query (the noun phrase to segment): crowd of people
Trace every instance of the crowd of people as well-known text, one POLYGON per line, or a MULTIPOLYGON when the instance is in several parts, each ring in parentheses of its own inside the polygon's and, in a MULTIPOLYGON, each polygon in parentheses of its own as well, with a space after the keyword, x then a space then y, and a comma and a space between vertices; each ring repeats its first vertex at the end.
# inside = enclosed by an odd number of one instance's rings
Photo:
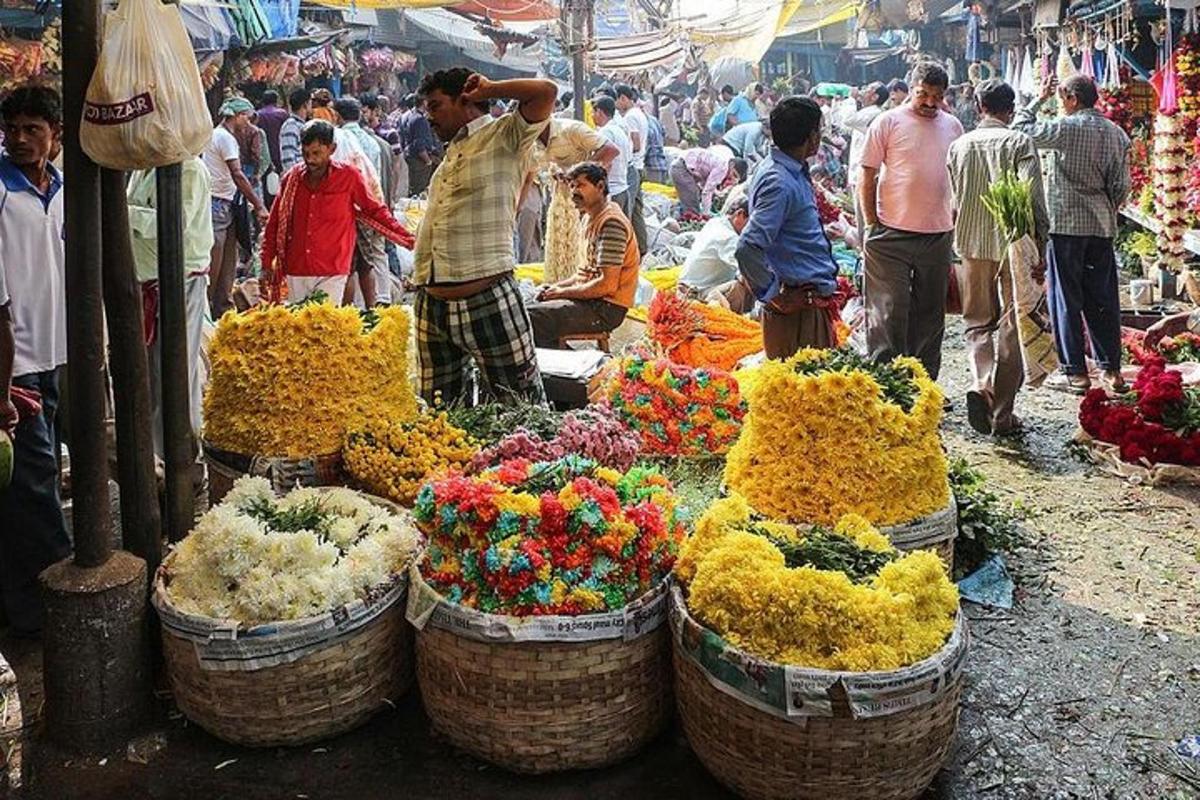
MULTIPOLYGON (((1096 111, 1097 88, 1081 75, 1022 103, 1011 86, 994 79, 952 94, 945 70, 923 61, 904 79, 831 93, 818 88, 778 98, 758 83, 649 98, 628 84, 601 85, 587 98, 573 98, 542 78, 494 81, 461 67, 428 74, 413 95, 334 97, 326 90, 263 93, 257 105, 238 95, 224 101, 205 153, 183 165, 184 246, 193 425, 199 433, 202 325, 258 294, 271 301, 323 295, 336 304, 413 303, 420 393, 428 403, 447 403, 481 394, 504 400, 544 401, 536 348, 557 348, 573 335, 614 332, 635 302, 648 240, 648 188, 668 182, 678 196, 677 215, 703 219, 680 271, 678 292, 762 319, 766 356, 783 359, 803 347, 834 346, 844 269, 833 243, 860 262, 866 354, 880 361, 911 354, 938 378, 951 282, 960 289, 974 386, 967 399, 968 419, 980 432, 1007 435, 1022 428, 1013 406, 1024 373, 1006 245, 979 196, 1010 170, 1033 183, 1036 243, 1045 256, 1028 277, 1045 281, 1054 339, 1068 389, 1082 394, 1090 386, 1083 326, 1107 388, 1120 390, 1119 302, 1112 241, 1129 186, 1126 134, 1096 111), (818 180, 847 187, 854 208, 832 223, 822 218, 818 180), (545 283, 522 287, 514 267, 545 257, 545 283), (415 233, 396 216, 404 198, 426 199, 415 233), (1060 116, 1039 117, 1039 107, 1057 93, 1060 116), (569 237, 546 236, 546 227, 561 224, 569 237)), ((5 135, 0 182, 0 427, 15 433, 16 477, 0 498, 0 578, 6 618, 15 631, 37 631, 36 574, 69 551, 58 494, 57 376, 66 360, 62 175, 52 163, 61 148, 62 116, 58 95, 45 87, 11 91, 0 109, 5 135)), ((155 175, 132 173, 128 186, 131 233, 152 344, 157 268, 155 175)), ((1199 322, 1194 316, 1166 321, 1151 337, 1199 322)))

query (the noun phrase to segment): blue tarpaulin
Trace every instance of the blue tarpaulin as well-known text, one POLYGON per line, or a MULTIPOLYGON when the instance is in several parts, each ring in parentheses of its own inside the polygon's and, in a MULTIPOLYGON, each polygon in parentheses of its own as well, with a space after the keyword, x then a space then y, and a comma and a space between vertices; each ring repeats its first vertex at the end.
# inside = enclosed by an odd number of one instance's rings
POLYGON ((300 0, 258 0, 268 22, 271 39, 281 39, 296 37, 300 4, 300 0))
POLYGON ((227 10, 212 6, 200 6, 187 4, 180 7, 183 19, 194 49, 198 52, 224 51, 229 48, 235 36, 235 28, 227 10))

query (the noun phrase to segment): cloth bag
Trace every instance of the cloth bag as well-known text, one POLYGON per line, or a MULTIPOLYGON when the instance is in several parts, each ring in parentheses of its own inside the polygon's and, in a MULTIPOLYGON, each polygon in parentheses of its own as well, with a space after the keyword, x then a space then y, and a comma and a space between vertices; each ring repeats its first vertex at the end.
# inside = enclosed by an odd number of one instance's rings
POLYGON ((212 126, 196 61, 178 6, 161 4, 160 0, 122 0, 116 10, 106 15, 98 65, 87 90, 80 136, 83 149, 96 163, 108 168, 124 170, 149 169, 181 162, 202 152, 211 138, 212 126))
POLYGON ((1013 294, 1008 300, 1015 308, 1026 383, 1033 388, 1040 386, 1048 376, 1058 369, 1059 364, 1051 327, 1051 319, 1044 286, 1034 281, 1032 272, 1040 260, 1040 254, 1036 242, 1027 234, 1009 246, 1006 255, 1006 263, 1001 267, 1011 270, 1013 294))

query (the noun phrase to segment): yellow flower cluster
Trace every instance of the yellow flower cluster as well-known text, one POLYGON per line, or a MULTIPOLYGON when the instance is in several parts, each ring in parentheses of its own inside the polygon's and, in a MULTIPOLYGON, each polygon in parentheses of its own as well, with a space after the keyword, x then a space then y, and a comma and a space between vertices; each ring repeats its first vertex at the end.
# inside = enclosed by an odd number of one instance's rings
MULTIPOLYGON (((675 573, 686 588, 688 609, 701 622, 735 647, 774 662, 820 669, 859 671, 893 670, 918 662, 936 653, 945 643, 954 626, 959 597, 939 558, 932 551, 913 552, 889 563, 865 583, 854 583, 842 572, 803 567, 789 568, 779 548, 762 535, 739 529, 738 523, 748 521, 749 507, 739 497, 714 504, 697 524, 697 533, 685 543, 675 573)), ((848 518, 837 529, 867 549, 878 549, 882 537, 860 518, 848 518)))
POLYGON ((205 439, 215 447, 237 453, 292 458, 329 454, 340 449, 348 430, 371 418, 401 420, 413 418, 418 410, 410 379, 407 353, 410 327, 408 311, 400 307, 378 309, 376 325, 368 329, 357 309, 317 303, 294 307, 270 306, 242 314, 225 314, 219 322, 210 347, 211 376, 204 400, 205 439))
POLYGON ((406 506, 412 505, 422 485, 448 469, 465 467, 478 451, 477 445, 467 433, 451 424, 444 413, 421 415, 410 421, 376 423, 350 433, 343 448, 343 463, 348 474, 367 491, 406 506))
POLYGON ((878 526, 905 523, 941 509, 949 502, 947 467, 938 432, 944 395, 915 359, 899 358, 893 365, 911 369, 917 392, 909 412, 887 399, 874 376, 857 369, 802 374, 796 365, 820 360, 827 351, 805 349, 788 361, 770 361, 759 367, 747 393, 750 407, 740 437, 728 454, 724 480, 730 488, 743 494, 755 509, 770 517, 791 521, 831 524, 847 513, 856 513, 878 526))

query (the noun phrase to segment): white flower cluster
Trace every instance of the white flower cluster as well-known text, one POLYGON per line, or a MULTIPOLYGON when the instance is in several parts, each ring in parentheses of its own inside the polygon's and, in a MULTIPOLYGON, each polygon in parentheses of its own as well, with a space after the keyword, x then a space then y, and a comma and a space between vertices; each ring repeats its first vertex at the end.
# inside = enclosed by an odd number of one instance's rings
POLYGON ((409 517, 397 515, 349 489, 298 489, 277 500, 267 479, 246 476, 237 481, 223 502, 204 515, 188 536, 173 549, 167 591, 171 601, 182 612, 221 619, 233 619, 248 625, 297 619, 320 614, 360 598, 405 569, 420 546, 421 537, 409 517))
POLYGON ((1177 273, 1183 268, 1186 254, 1182 235, 1187 225, 1186 183, 1188 160, 1188 147, 1185 139, 1181 120, 1174 116, 1159 114, 1155 116, 1153 171, 1156 207, 1161 227, 1157 240, 1159 254, 1158 267, 1177 273))

